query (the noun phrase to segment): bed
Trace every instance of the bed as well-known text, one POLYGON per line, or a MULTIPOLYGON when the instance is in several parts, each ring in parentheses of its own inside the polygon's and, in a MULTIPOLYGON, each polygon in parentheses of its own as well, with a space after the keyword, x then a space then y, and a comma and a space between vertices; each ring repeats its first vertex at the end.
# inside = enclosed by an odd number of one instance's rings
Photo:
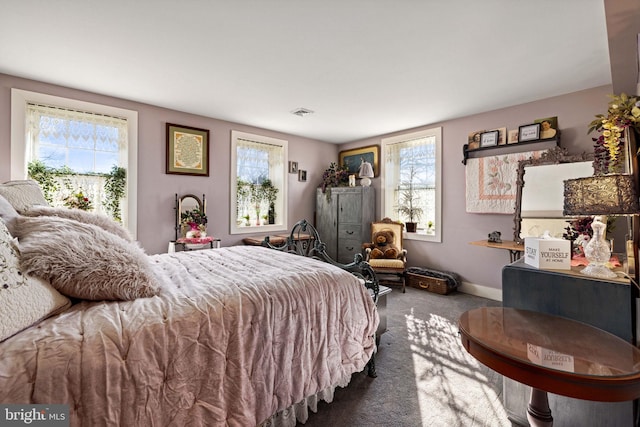
POLYGON ((7 326, 33 308, 35 298, 44 298, 44 313, 37 313, 0 335, 0 403, 68 404, 71 426, 124 425, 204 425, 208 426, 291 425, 306 420, 308 408, 314 409, 318 400, 332 401, 333 389, 346 386, 353 374, 369 368, 369 375, 376 376, 373 361, 378 314, 376 309, 377 281, 367 264, 358 259, 347 266, 340 266, 326 257, 320 237, 305 220, 293 228, 315 236, 301 247, 293 232, 284 246, 243 246, 148 256, 127 236, 85 217, 76 220, 59 216, 55 208, 27 209, 19 215, 0 210, 0 257, 5 263, 0 272, 8 287, 0 287, 0 323, 7 326), (18 265, 11 266, 11 257, 18 258, 18 265), (133 268, 123 264, 141 262, 133 268), (114 294, 103 293, 107 285, 114 294), (26 298, 28 309, 19 305, 26 298))

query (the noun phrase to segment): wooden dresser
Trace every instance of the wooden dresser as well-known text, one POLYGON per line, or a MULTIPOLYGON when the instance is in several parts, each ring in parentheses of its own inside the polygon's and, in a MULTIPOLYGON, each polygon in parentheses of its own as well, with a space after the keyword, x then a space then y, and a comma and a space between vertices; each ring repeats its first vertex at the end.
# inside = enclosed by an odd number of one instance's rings
POLYGON ((353 262, 355 253, 362 253, 362 243, 371 241, 371 223, 375 217, 375 190, 371 187, 356 186, 358 187, 335 187, 330 189, 328 195, 317 188, 316 201, 316 228, 320 237, 327 247, 326 252, 333 259, 341 263, 348 263, 353 262))

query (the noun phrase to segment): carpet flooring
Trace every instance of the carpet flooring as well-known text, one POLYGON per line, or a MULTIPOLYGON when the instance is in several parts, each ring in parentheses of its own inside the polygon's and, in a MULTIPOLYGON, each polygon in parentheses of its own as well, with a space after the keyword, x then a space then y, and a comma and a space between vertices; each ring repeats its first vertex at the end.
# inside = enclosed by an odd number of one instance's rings
POLYGON ((387 297, 387 331, 381 336, 376 361, 378 377, 372 380, 363 373, 354 374, 348 387, 336 389, 333 403, 319 402, 317 414, 310 412, 306 427, 349 426, 375 426, 492 427, 511 426, 502 404, 502 376, 487 368, 470 356, 462 346, 458 334, 457 322, 460 315, 470 309, 483 306, 501 306, 498 302, 458 292, 445 296, 407 287, 405 294, 395 287, 387 297))

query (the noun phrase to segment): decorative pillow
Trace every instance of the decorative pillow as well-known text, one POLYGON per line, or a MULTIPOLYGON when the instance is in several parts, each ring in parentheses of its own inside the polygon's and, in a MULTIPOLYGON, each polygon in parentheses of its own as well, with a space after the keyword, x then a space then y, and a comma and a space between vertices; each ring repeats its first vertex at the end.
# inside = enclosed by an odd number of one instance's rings
POLYGON ((92 224, 86 224, 70 219, 48 216, 32 217, 20 216, 15 221, 15 236, 19 239, 20 265, 24 272, 43 278, 64 295, 87 300, 129 300, 157 295, 160 290, 146 253, 135 243, 129 242, 92 224))
POLYGON ((70 300, 56 291, 52 286, 41 279, 25 274, 20 270, 18 253, 13 243, 13 239, 5 226, 4 221, 0 219, 0 342, 24 329, 50 316, 60 313, 71 305, 70 300))
POLYGON ((32 180, 15 180, 0 184, 0 195, 4 197, 14 208, 14 209, 20 213, 35 205, 42 205, 47 206, 49 205, 45 198, 41 189, 36 181, 32 180))
POLYGON ((15 219, 19 215, 13 207, 4 197, 0 195, 0 219, 4 220, 6 227, 11 235, 12 233, 12 226, 15 219))
MULTIPOLYGON (((107 216, 102 214, 88 212, 78 209, 73 209, 44 206, 33 206, 23 213, 23 215, 32 217, 41 216, 52 216, 70 219, 87 224, 93 224, 126 240, 132 243, 133 239, 129 232, 123 226, 107 216)), ((2 211, 0 206, 0 216, 2 211)))

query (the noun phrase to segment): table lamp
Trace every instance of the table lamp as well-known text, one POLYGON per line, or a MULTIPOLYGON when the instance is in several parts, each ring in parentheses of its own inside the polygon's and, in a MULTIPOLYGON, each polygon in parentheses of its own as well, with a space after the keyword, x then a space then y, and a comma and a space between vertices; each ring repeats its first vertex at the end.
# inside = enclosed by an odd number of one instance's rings
POLYGON ((369 179, 374 177, 374 173, 372 165, 368 162, 363 159, 361 164, 359 170, 358 174, 361 179, 361 186, 371 186, 371 179, 369 179))
POLYGON ((579 216, 596 215, 592 222, 593 236, 584 248, 585 259, 590 263, 580 272, 586 275, 601 278, 614 278, 618 276, 605 265, 610 261, 611 250, 605 238, 606 226, 602 221, 600 215, 632 215, 640 213, 637 193, 632 175, 622 174, 611 174, 609 175, 600 175, 583 178, 564 180, 564 206, 563 215, 568 216, 579 216))

